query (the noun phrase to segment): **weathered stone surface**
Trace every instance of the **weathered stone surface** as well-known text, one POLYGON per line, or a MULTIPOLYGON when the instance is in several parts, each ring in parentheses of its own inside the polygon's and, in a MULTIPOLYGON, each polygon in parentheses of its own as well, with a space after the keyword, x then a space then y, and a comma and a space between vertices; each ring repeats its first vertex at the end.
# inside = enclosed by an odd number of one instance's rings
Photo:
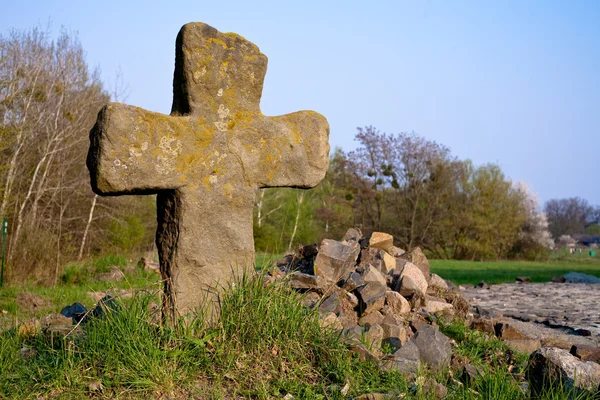
POLYGON ((315 292, 307 292, 302 296, 301 301, 301 302, 305 307, 310 308, 314 307, 320 300, 321 296, 315 292))
POLYGON ((578 388, 583 390, 592 391, 597 390, 600 385, 600 364, 589 361, 582 361, 572 355, 566 350, 550 347, 544 347, 531 354, 527 371, 527 378, 534 394, 540 393, 548 385, 561 383, 567 388, 578 388))
POLYGON ((361 341, 363 333, 363 329, 356 325, 355 326, 344 328, 342 332, 341 336, 345 344, 350 345, 358 345, 363 343, 361 341))
POLYGON ((344 328, 349 328, 357 326, 358 318, 355 308, 357 307, 359 302, 355 295, 344 291, 341 289, 339 293, 340 297, 340 310, 338 318, 341 321, 344 328))
POLYGON ((430 287, 439 288, 444 290, 448 290, 450 288, 449 287, 445 280, 440 277, 439 275, 433 273, 432 272, 431 277, 429 284, 430 287))
POLYGON ((322 328, 327 329, 331 329, 336 331, 344 329, 341 323, 338 319, 335 313, 331 312, 322 313, 319 317, 319 324, 322 328))
POLYGON ((530 354, 537 350, 541 347, 541 341, 534 339, 512 339, 510 340, 504 340, 502 341, 514 350, 522 352, 528 354, 530 354))
POLYGON ((547 282, 543 283, 518 284, 512 283, 493 285, 488 289, 468 288, 463 292, 464 297, 473 304, 480 314, 486 312, 492 317, 496 317, 501 314, 507 317, 523 320, 523 317, 533 322, 545 322, 549 334, 544 334, 540 337, 561 335, 566 340, 573 343, 588 344, 600 344, 600 325, 596 323, 600 320, 600 285, 596 284, 574 283, 567 283, 559 284, 547 282), (585 337, 572 335, 581 329, 589 331, 591 335, 587 341, 585 337))
POLYGON ((405 327, 401 324, 394 324, 386 323, 384 318, 384 322, 380 325, 383 329, 383 338, 382 342, 389 344, 395 352, 398 349, 408 341, 408 333, 405 327))
POLYGON ((328 141, 329 127, 324 117, 312 111, 303 111, 276 117, 263 116, 259 106, 268 59, 255 45, 235 33, 222 33, 203 23, 190 23, 182 28, 177 38, 172 113, 168 116, 117 103, 111 103, 102 109, 90 134, 90 149, 87 160, 93 190, 100 195, 157 194, 157 242, 165 294, 163 303, 165 315, 171 321, 206 304, 215 306, 219 291, 233 276, 254 265, 254 249, 252 226, 252 210, 257 188, 288 186, 306 188, 313 187, 321 181, 327 169, 329 146, 328 141))
POLYGON ((297 289, 323 289, 325 286, 325 282, 323 278, 319 276, 311 275, 300 272, 294 272, 289 275, 289 283, 292 288, 297 289))
POLYGON ((376 282, 371 282, 357 289, 356 292, 359 299, 360 316, 364 316, 375 310, 379 310, 383 307, 385 299, 385 294, 387 290, 387 286, 376 282))
POLYGON ((416 374, 421 364, 420 352, 419 349, 412 339, 407 342, 399 349, 390 356, 384 357, 380 363, 380 367, 385 370, 397 370, 406 374, 416 374))
POLYGON ((318 254, 316 257, 314 266, 315 274, 324 278, 327 282, 336 283, 342 278, 346 276, 352 271, 358 256, 360 252, 360 248, 357 244, 351 245, 341 242, 329 239, 324 239, 321 243, 318 254))
POLYGON ((573 345, 570 350, 570 353, 583 361, 591 361, 600 362, 600 347, 593 346, 587 345, 573 345))
POLYGON ((378 324, 374 324, 368 328, 364 335, 365 336, 365 340, 367 344, 374 353, 380 352, 384 332, 382 327, 378 324))
POLYGON ((431 322, 426 320, 424 316, 419 313, 420 314, 414 314, 411 319, 409 325, 412 331, 416 333, 419 329, 425 326, 431 325, 431 322))
POLYGON ((494 323, 492 320, 485 318, 475 318, 471 323, 470 327, 479 331, 493 335, 495 335, 494 323))
POLYGON ((494 327, 496 336, 504 340, 526 340, 531 338, 526 335, 522 333, 513 326, 507 323, 503 322, 497 322, 494 327))
POLYGON ((423 392, 427 398, 432 399, 430 398, 439 399, 437 400, 444 398, 447 394, 448 390, 444 385, 438 382, 432 378, 428 378, 423 387, 423 392))
POLYGON ((570 349, 574 346, 571 342, 560 337, 542 337, 540 341, 541 342, 541 346, 539 347, 555 347, 567 350, 572 350, 570 349))
POLYGON ((378 311, 374 311, 362 317, 358 320, 358 325, 364 327, 369 327, 375 325, 379 325, 383 322, 384 318, 384 316, 378 311))
POLYGON ((360 241, 362 237, 362 232, 357 228, 349 228, 345 234, 342 240, 344 242, 347 244, 351 245, 355 244, 359 244, 360 241))
POLYGON ((394 246, 392 246, 390 253, 393 257, 401 257, 404 253, 405 255, 406 251, 398 247, 394 246))
POLYGON ((407 260, 396 258, 396 266, 388 271, 386 278, 387 285, 394 291, 399 291, 400 283, 400 277, 405 266, 408 262, 407 260))
POLYGON ((415 344, 419 351, 421 361, 425 362, 435 370, 448 365, 452 354, 450 340, 435 328, 429 325, 425 325, 418 329, 411 341, 415 344))
POLYGON ((399 289, 399 293, 404 296, 410 296, 417 294, 424 297, 427 290, 428 285, 426 280, 421 271, 417 266, 410 262, 405 264, 401 274, 400 275, 399 289))
POLYGON ((380 270, 371 265, 366 265, 364 271, 361 275, 362 279, 365 283, 369 283, 374 282, 379 283, 386 286, 386 280, 384 276, 380 271, 380 270))
POLYGON ((383 273, 386 269, 385 260, 385 256, 386 252, 380 249, 372 248, 368 247, 361 250, 360 264, 361 266, 372 265, 383 273))
POLYGON ((430 265, 428 260, 419 247, 417 247, 403 254, 401 257, 409 261, 418 267, 422 273, 428 284, 430 280, 430 265))
POLYGON ((41 320, 42 331, 54 335, 56 334, 64 336, 70 332, 74 329, 72 319, 64 316, 60 314, 51 314, 44 317, 41 320))
POLYGON ((393 245, 393 236, 389 234, 381 232, 373 232, 369 240, 369 247, 372 248, 381 249, 391 254, 393 245))
POLYGON ((339 313, 340 311, 340 297, 337 292, 333 292, 332 294, 325 299, 323 301, 320 305, 319 308, 322 312, 330 312, 339 313))
POLYGON ((349 348, 350 352, 355 353, 359 355, 359 360, 368 361, 373 361, 378 360, 378 357, 363 344, 361 343, 357 343, 359 344, 353 344, 349 346, 349 348))
POLYGON ((405 316, 410 313, 411 309, 409 302, 399 293, 394 291, 388 290, 385 295, 385 303, 382 312, 387 315, 401 316, 405 316))
POLYGON ((365 283, 362 279, 361 275, 359 273, 355 272, 351 272, 347 278, 345 280, 342 286, 342 288, 348 291, 352 291, 359 287, 364 285, 365 283))
POLYGON ((357 306, 358 306, 359 302, 358 298, 354 294, 350 292, 346 292, 346 298, 350 306, 353 308, 357 306))
POLYGON ((454 307, 451 305, 440 299, 426 299, 425 306, 422 308, 425 312, 433 314, 440 312, 449 313, 453 313, 454 307))
POLYGON ((386 274, 396 266, 396 258, 386 252, 384 252, 383 255, 383 263, 381 269, 382 272, 386 274))

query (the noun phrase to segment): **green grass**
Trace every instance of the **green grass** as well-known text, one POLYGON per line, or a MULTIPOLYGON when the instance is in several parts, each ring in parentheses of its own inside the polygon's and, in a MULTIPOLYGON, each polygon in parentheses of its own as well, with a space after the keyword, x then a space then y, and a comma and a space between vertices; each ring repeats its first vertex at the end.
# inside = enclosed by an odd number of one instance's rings
POLYGON ((79 302, 89 308, 94 305, 94 301, 88 292, 101 292, 125 290, 129 291, 142 288, 148 288, 154 291, 159 287, 160 277, 154 273, 147 273, 136 268, 130 271, 125 268, 128 264, 126 258, 112 255, 108 255, 80 263, 70 263, 65 267, 56 287, 40 286, 29 283, 21 286, 6 286, 0 289, 0 329, 9 328, 21 321, 31 318, 38 318, 53 313, 59 313, 62 308, 75 302, 79 302), (17 295, 24 292, 30 292, 41 296, 48 302, 47 306, 34 309, 20 308, 16 302, 17 295), (105 282, 99 281, 94 278, 96 274, 110 271, 112 265, 119 266, 124 272, 125 278, 118 282, 105 282))
POLYGON ((297 294, 282 284, 266 286, 261 278, 251 279, 243 277, 228 289, 222 300, 220 323, 210 327, 198 320, 169 329, 152 324, 147 305, 154 297, 141 295, 122 305, 121 310, 89 324, 83 336, 71 336, 64 339, 50 338, 40 334, 33 337, 22 337, 11 331, 0 335, 0 398, 35 398, 42 395, 58 398, 78 398, 90 396, 90 387, 102 384, 102 392, 96 394, 106 398, 156 398, 165 397, 184 398, 208 394, 210 398, 234 397, 255 398, 280 398, 289 393, 298 398, 342 398, 340 391, 346 382, 350 382, 352 394, 359 394, 370 388, 396 390, 406 387, 406 381, 398 374, 381 374, 375 365, 362 363, 350 355, 335 332, 322 330, 318 325, 318 313, 304 309, 297 294), (27 360, 20 356, 20 350, 25 347, 35 350, 35 355, 27 360))
POLYGON ((488 262, 449 260, 430 260, 431 271, 456 284, 475 284, 482 280, 488 283, 494 283, 513 282, 517 276, 529 276, 532 282, 549 282, 555 276, 560 276, 571 271, 580 272, 600 277, 600 259, 593 262, 580 262, 572 260, 551 260, 543 262, 515 261, 504 261, 488 262))
MULTIPOLYGON (((14 330, 0 330, 0 399, 53 398, 57 399, 102 398, 141 399, 226 398, 281 398, 290 393, 295 399, 349 399, 365 393, 390 393, 408 399, 432 399, 425 389, 428 380, 435 380, 448 387, 447 399, 527 399, 530 395, 522 386, 527 356, 512 351, 498 340, 468 329, 463 323, 438 321, 441 331, 456 341, 454 364, 470 363, 484 372, 470 383, 460 383, 460 370, 456 368, 435 372, 423 369, 415 380, 410 380, 399 373, 381 371, 374 362, 360 362, 342 343, 337 333, 319 328, 317 312, 304 309, 300 302, 300 296, 282 284, 265 285, 261 275, 254 279, 240 277, 222 295, 219 322, 209 326, 200 317, 172 328, 157 326, 149 312, 149 304, 158 298, 159 278, 136 270, 126 274, 127 280, 113 284, 92 281, 94 274, 113 265, 126 266, 125 260, 103 259, 80 264, 70 272, 75 279, 61 284, 55 289, 29 286, 22 288, 11 287, 0 290, 0 307, 8 311, 6 315, 16 320, 27 313, 13 301, 19 292, 27 290, 43 295, 54 303, 50 310, 36 311, 37 316, 57 310, 77 300, 89 307, 94 302, 85 293, 91 289, 104 291, 113 285, 119 288, 146 288, 129 300, 123 300, 119 310, 87 324, 82 335, 72 334, 66 337, 49 336, 41 333, 31 336, 20 335, 14 330), (31 357, 22 357, 23 348, 34 350, 31 357), (341 392, 346 385, 349 391, 341 392)), ((542 399, 570 398, 565 388, 556 387, 538 397, 542 399)))

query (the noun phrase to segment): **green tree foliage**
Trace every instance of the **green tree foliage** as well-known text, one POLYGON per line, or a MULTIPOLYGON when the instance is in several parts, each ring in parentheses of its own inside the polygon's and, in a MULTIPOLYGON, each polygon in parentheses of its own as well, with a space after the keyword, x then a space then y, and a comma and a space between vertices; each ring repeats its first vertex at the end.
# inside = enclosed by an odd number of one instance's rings
POLYGON ((277 253, 293 250, 298 246, 319 242, 325 237, 341 238, 352 222, 352 209, 350 203, 346 198, 348 191, 346 186, 345 167, 346 160, 340 149, 336 149, 330 159, 330 166, 325 178, 318 186, 311 190, 306 190, 286 188, 262 189, 258 191, 255 203, 254 214, 254 228, 255 246, 258 251, 267 251, 277 253))
POLYGON ((448 148, 414 134, 402 134, 392 135, 381 133, 372 127, 358 128, 357 139, 360 147, 347 155, 346 167, 349 178, 347 190, 351 193, 355 223, 366 232, 382 230, 393 234, 398 243, 409 249, 418 246, 424 247, 436 256, 444 258, 496 259, 506 256, 519 236, 519 229, 526 219, 522 195, 504 175, 497 165, 486 165, 475 168, 469 161, 461 161, 452 156, 448 148))
POLYGON ((397 243, 408 250, 419 245, 435 257, 478 260, 495 259, 533 251, 547 252, 547 227, 544 216, 539 214, 536 203, 531 205, 531 196, 506 178, 498 165, 488 164, 476 167, 469 161, 462 161, 451 155, 449 148, 411 133, 393 135, 381 133, 372 127, 358 128, 356 139, 360 146, 348 155, 337 149, 330 158, 330 168, 324 181, 314 190, 303 192, 292 189, 271 189, 258 192, 255 211, 255 235, 257 249, 279 252, 292 249, 298 244, 317 242, 324 237, 341 238, 348 226, 358 226, 367 234, 374 231, 391 232, 397 243))
POLYGON ((586 227, 585 232, 586 234, 591 235, 600 236, 600 224, 596 223, 593 223, 586 227))

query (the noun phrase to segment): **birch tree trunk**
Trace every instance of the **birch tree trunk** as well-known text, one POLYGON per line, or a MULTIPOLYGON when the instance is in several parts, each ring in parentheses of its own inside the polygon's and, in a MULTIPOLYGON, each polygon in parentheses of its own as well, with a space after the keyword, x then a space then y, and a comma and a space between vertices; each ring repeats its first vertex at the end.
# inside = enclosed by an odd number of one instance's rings
POLYGON ((98 196, 96 193, 93 198, 89 213, 88 219, 86 224, 81 243, 77 260, 80 261, 82 257, 86 242, 90 226, 93 219, 93 217, 95 209, 98 196))

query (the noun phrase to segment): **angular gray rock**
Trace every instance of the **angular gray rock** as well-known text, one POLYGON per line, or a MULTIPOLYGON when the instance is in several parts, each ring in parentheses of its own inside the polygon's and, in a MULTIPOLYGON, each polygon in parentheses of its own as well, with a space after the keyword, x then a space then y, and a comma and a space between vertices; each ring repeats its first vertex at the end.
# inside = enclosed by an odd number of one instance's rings
POLYGON ((257 46, 235 33, 223 33, 204 23, 191 23, 182 27, 177 37, 172 112, 169 116, 118 103, 110 103, 99 112, 97 121, 90 133, 90 148, 87 159, 93 191, 99 195, 157 194, 157 244, 164 287, 163 314, 168 321, 175 322, 178 318, 204 306, 216 311, 220 289, 227 286, 232 277, 253 269, 254 259, 252 213, 256 190, 260 188, 289 186, 303 188, 315 187, 323 178, 327 170, 329 147, 329 125, 324 117, 312 111, 302 111, 275 117, 264 116, 259 108, 268 59, 257 46))
POLYGON ((289 275, 289 283, 292 288, 297 289, 314 289, 312 290, 323 289, 325 286, 325 282, 323 278, 319 276, 311 275, 305 273, 299 272, 294 272, 289 275))
POLYGON ((394 291, 388 290, 385 295, 385 303, 382 312, 388 315, 401 316, 405 316, 409 314, 411 310, 409 302, 399 293, 394 291))
POLYGON ((448 365, 452 354, 451 344, 449 338, 430 325, 426 325, 419 328, 411 340, 419 350, 420 360, 428 364, 434 369, 438 369, 448 365))
POLYGON ((342 240, 342 242, 344 242, 349 245, 358 244, 362 237, 362 232, 357 228, 349 228, 345 234, 342 240))
POLYGON ((379 283, 386 286, 386 280, 385 276, 381 273, 379 269, 371 265, 366 265, 364 270, 361 275, 362 279, 365 283, 369 283, 374 282, 379 283))
POLYGON ((426 280, 420 269, 413 263, 409 262, 405 264, 399 279, 399 288, 398 292, 402 295, 408 297, 416 294, 424 298, 428 285, 426 280))
POLYGON ((381 345, 383 337, 384 332, 382 327, 378 324, 374 324, 368 328, 364 335, 366 343, 371 350, 376 353, 379 353, 381 349, 381 345))
POLYGON ((403 255, 400 257, 409 261, 418 267, 421 271, 428 284, 430 280, 430 265, 428 260, 419 247, 417 247, 403 254, 403 255))
POLYGON ((380 363, 380 368, 390 371, 391 370, 397 370, 406 374, 416 374, 421 364, 420 350, 413 341, 411 340, 407 342, 399 349, 390 356, 385 356, 380 363))
POLYGON ((578 389, 592 392, 600 388, 600 364, 589 361, 582 361, 570 354, 569 351, 553 347, 544 347, 531 354, 526 376, 529 381, 532 392, 537 394, 550 385, 560 383, 564 385, 567 389, 578 389))
POLYGON ((361 286, 364 286, 365 284, 360 274, 356 272, 351 272, 345 280, 342 286, 343 289, 348 291, 352 291, 361 286))
POLYGON ((371 265, 373 266, 382 272, 386 271, 387 274, 387 268, 385 263, 385 259, 386 252, 380 249, 368 247, 361 250, 360 263, 361 266, 371 265))
POLYGON ((444 290, 448 290, 450 288, 449 287, 445 280, 438 275, 432 272, 430 281, 429 286, 444 290))
POLYGON ((324 239, 321 243, 318 254, 315 260, 314 267, 315 275, 320 276, 330 283, 336 283, 342 278, 346 276, 353 270, 360 251, 360 247, 357 243, 352 245, 329 239, 324 239))
POLYGON ((357 296, 359 299, 360 317, 364 316, 375 310, 379 310, 383 307, 385 300, 385 296, 387 289, 386 285, 376 282, 372 282, 356 289, 357 296))
POLYGON ((426 297, 425 301, 425 305, 423 308, 424 311, 428 313, 433 314, 440 312, 446 313, 450 313, 450 314, 454 312, 454 307, 448 303, 443 300, 434 298, 426 297))
POLYGON ((336 313, 336 314, 340 312, 340 297, 337 292, 334 292, 329 296, 321 303, 319 307, 320 311, 325 312, 332 312, 336 313))
POLYGON ((376 310, 362 317, 358 320, 358 325, 364 327, 369 327, 375 325, 379 325, 384 321, 384 317, 380 312, 376 310))
POLYGON ((383 329, 383 338, 382 342, 387 344, 395 351, 407 342, 408 338, 408 333, 405 327, 401 323, 397 324, 386 322, 387 316, 381 325, 383 329))

